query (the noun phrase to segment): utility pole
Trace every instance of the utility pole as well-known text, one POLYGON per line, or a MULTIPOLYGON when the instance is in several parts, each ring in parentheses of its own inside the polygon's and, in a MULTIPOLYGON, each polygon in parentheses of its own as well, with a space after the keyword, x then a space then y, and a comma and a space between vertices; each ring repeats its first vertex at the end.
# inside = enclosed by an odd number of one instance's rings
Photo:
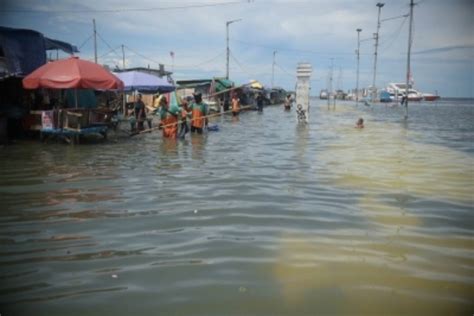
POLYGON ((241 19, 237 19, 235 20, 227 21, 226 24, 226 64, 226 79, 229 79, 229 58, 230 54, 229 43, 229 25, 235 22, 241 21, 241 19))
POLYGON ((409 32, 408 42, 407 63, 406 83, 405 100, 405 115, 404 117, 406 121, 408 118, 408 100, 409 84, 411 71, 410 66, 411 51, 412 39, 412 35, 413 15, 414 1, 412 0, 410 2, 410 11, 409 32))
POLYGON ((273 56, 272 71, 272 77, 271 86, 273 89, 274 85, 274 72, 275 62, 275 58, 277 51, 273 51, 273 56))
POLYGON ((122 58, 123 68, 125 71, 125 55, 124 46, 123 44, 121 45, 122 51, 122 58))
MULTIPOLYGON (((333 106, 335 110, 336 105, 336 101, 339 91, 342 91, 343 94, 343 80, 342 67, 339 67, 339 71, 338 76, 336 87, 334 100, 333 101, 333 106)), ((344 95, 340 96, 343 97, 343 96, 344 95)))
POLYGON ((384 3, 380 3, 380 2, 375 5, 378 7, 378 16, 377 27, 377 31, 374 35, 375 41, 374 64, 373 76, 372 89, 372 102, 375 102, 376 92, 376 77, 377 57, 378 46, 379 36, 379 32, 381 23, 380 22, 381 9, 384 5, 384 3))
POLYGON ((97 37, 96 26, 95 19, 93 19, 93 27, 94 43, 94 57, 96 65, 98 63, 97 50, 97 37))
POLYGON ((359 98, 359 73, 360 55, 360 33, 362 30, 363 29, 359 28, 355 31, 357 31, 357 38, 358 44, 356 54, 357 52, 357 65, 356 82, 356 106, 358 106, 359 98))

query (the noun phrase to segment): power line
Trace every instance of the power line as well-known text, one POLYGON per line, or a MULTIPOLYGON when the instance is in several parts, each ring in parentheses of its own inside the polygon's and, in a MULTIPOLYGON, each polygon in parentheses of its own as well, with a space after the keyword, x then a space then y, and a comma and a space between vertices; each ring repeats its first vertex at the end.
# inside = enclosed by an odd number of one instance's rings
POLYGON ((236 58, 233 54, 234 53, 230 52, 230 55, 232 58, 240 68, 241 69, 250 76, 255 77, 254 74, 252 74, 245 69, 242 65, 236 58))
POLYGON ((138 56, 142 57, 144 59, 157 64, 159 65, 162 64, 167 66, 171 66, 169 65, 167 65, 155 60, 143 55, 140 53, 139 53, 133 49, 126 45, 123 46, 138 56))
MULTIPOLYGON (((121 47, 119 45, 118 47, 110 49, 109 51, 104 54, 102 54, 102 55, 98 57, 98 59, 102 59, 104 57, 108 55, 114 51, 115 51, 121 47)), ((93 57, 89 59, 91 60, 95 59, 93 58, 93 57)))
POLYGON ((230 41, 241 43, 248 46, 253 46, 265 48, 273 50, 281 51, 298 52, 310 54, 325 55, 353 55, 353 53, 337 52, 322 52, 306 50, 299 49, 285 48, 271 46, 267 45, 263 45, 258 43, 255 43, 239 40, 234 39, 230 41))
POLYGON ((80 49, 92 38, 93 34, 92 34, 78 47, 78 51, 80 49))
POLYGON ((294 74, 292 74, 284 69, 282 66, 277 63, 275 63, 280 69, 281 70, 286 74, 294 78, 297 76, 294 74))
POLYGON ((223 56, 226 52, 225 50, 219 54, 205 61, 200 63, 193 66, 182 66, 180 67, 185 67, 192 68, 201 66, 205 64, 207 64, 223 56))
MULTIPOLYGON (((194 65, 174 65, 174 68, 187 69, 192 69, 203 65, 213 61, 218 58, 224 55, 225 51, 222 51, 217 55, 209 59, 194 65)), ((124 47, 138 56, 142 57, 144 59, 159 65, 161 64, 165 66, 171 66, 171 65, 163 63, 148 57, 138 52, 126 45, 124 47)))
POLYGON ((20 9, 0 10, 0 13, 43 13, 47 14, 64 13, 118 13, 122 12, 157 11, 178 10, 183 9, 197 8, 212 7, 232 5, 246 3, 251 3, 251 1, 228 1, 230 2, 212 3, 205 3, 186 5, 178 6, 162 7, 140 8, 131 8, 111 9, 93 10, 95 9, 72 10, 47 10, 49 11, 41 10, 24 10, 20 9))
POLYGON ((116 50, 117 49, 112 48, 111 45, 110 46, 101 35, 97 32, 96 33, 101 41, 106 44, 106 46, 120 58, 122 58, 122 56, 117 53, 116 50))
MULTIPOLYGON (((399 36, 404 25, 405 24, 408 17, 408 16, 404 18, 404 19, 400 25, 395 32, 390 35, 391 40, 387 46, 383 47, 383 52, 387 51, 393 44, 399 36)), ((381 43, 381 46, 387 43, 387 40, 385 40, 385 41, 381 43)))

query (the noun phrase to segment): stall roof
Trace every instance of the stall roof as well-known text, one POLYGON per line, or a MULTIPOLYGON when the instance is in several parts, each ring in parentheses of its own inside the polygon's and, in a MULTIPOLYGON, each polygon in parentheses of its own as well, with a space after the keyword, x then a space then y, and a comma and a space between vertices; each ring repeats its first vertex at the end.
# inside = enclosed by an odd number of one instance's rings
POLYGON ((213 78, 209 79, 202 79, 186 80, 182 80, 176 81, 180 88, 194 88, 199 86, 208 85, 212 84, 213 79, 214 80, 216 85, 215 87, 216 91, 220 91, 231 88, 234 84, 234 82, 230 80, 223 78, 217 78, 211 79, 213 78))

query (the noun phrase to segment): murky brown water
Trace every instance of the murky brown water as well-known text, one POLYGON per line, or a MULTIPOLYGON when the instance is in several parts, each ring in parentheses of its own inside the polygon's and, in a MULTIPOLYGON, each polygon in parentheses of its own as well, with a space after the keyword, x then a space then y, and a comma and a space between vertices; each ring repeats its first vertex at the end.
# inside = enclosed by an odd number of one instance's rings
POLYGON ((472 315, 474 311, 474 105, 450 102, 413 105, 409 124, 402 123, 403 109, 381 106, 374 109, 342 103, 329 112, 324 103, 314 100, 310 126, 298 127, 293 113, 284 112, 281 107, 267 107, 262 115, 253 112, 243 113, 238 121, 228 117, 216 120, 221 130, 178 142, 164 141, 158 133, 97 145, 76 146, 29 143, 6 147, 0 150, 0 314, 5 315, 344 315, 472 315), (366 119, 366 128, 358 131, 352 127, 359 115, 366 119))

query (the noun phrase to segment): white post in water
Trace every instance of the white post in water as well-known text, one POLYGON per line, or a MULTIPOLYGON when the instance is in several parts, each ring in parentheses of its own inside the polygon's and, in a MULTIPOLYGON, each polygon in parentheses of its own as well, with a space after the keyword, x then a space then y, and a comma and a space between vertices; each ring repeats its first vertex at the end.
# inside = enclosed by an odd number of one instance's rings
POLYGON ((298 63, 297 70, 296 98, 296 111, 298 122, 309 123, 309 113, 310 91, 310 79, 312 72, 312 67, 310 63, 298 63))
POLYGON ((405 97, 406 95, 405 102, 405 114, 404 119, 407 120, 408 118, 408 94, 409 90, 410 72, 411 74, 410 65, 410 59, 412 40, 412 31, 413 17, 413 13, 414 1, 412 0, 410 2, 410 14, 409 33, 408 42, 407 63, 406 84, 405 97))

